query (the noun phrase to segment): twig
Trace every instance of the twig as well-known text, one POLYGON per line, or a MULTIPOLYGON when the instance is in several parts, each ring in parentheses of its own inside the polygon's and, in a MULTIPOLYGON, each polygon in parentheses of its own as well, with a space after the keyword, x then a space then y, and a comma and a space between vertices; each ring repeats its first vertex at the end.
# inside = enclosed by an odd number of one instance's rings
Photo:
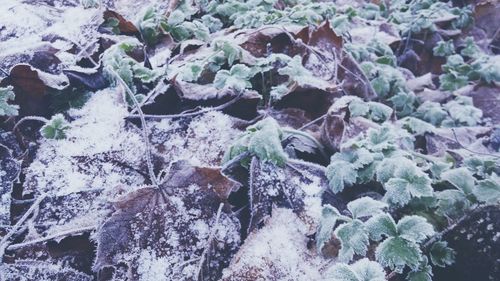
POLYGON ((37 116, 25 116, 18 121, 13 128, 13 131, 16 131, 18 127, 22 123, 26 121, 39 121, 45 123, 49 122, 49 120, 43 117, 37 116))
MULTIPOLYGON (((205 108, 193 112, 189 112, 177 114, 167 115, 143 115, 144 118, 153 119, 163 119, 182 118, 191 117, 203 114, 212 111, 217 111, 222 110, 230 106, 240 100, 242 96, 242 92, 240 94, 231 100, 221 105, 214 107, 205 108)), ((130 115, 126 118, 136 118, 141 117, 139 113, 139 115, 133 114, 135 115, 130 115)))
POLYGON ((309 122, 297 129, 299 131, 301 131, 314 124, 321 120, 323 120, 326 116, 328 114, 325 114, 309 122))
POLYGON ((149 133, 145 119, 144 114, 134 94, 128 86, 123 80, 113 69, 109 67, 108 71, 112 73, 125 89, 129 95, 134 104, 137 108, 141 122, 142 128, 142 132, 144 140, 146 144, 146 157, 149 175, 151 181, 154 186, 159 187, 157 179, 154 173, 154 169, 152 159, 152 152, 151 145, 149 141, 149 133))
POLYGON ((46 194, 42 194, 30 207, 19 220, 12 228, 2 239, 0 242, 0 262, 2 262, 4 253, 8 245, 8 241, 18 230, 24 223, 33 212, 37 209, 39 205, 47 196, 46 194))
POLYGON ((222 211, 223 203, 220 203, 217 212, 215 222, 208 239, 207 242, 206 246, 202 254, 201 253, 201 258, 198 265, 198 272, 199 280, 203 279, 202 278, 203 264, 204 264, 210 250, 211 246, 212 243, 216 233, 217 233, 217 229, 219 222, 220 216, 222 211))
POLYGON ((461 147, 467 151, 468 151, 474 154, 489 156, 497 158, 500 158, 500 156, 498 155, 493 154, 489 153, 485 153, 479 152, 474 151, 466 147, 459 141, 454 128, 451 128, 451 130, 453 134, 455 140, 458 144, 461 147))
POLYGON ((84 227, 76 229, 73 229, 61 232, 41 238, 32 240, 25 242, 17 244, 14 244, 7 247, 7 250, 15 250, 28 246, 55 239, 60 237, 64 237, 81 233, 94 230, 96 228, 93 226, 89 227, 84 227))

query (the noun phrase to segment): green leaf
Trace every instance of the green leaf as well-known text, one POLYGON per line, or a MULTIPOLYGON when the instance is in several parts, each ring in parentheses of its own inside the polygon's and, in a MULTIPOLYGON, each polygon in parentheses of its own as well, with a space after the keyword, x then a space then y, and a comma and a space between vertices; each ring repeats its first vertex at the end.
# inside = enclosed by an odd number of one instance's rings
POLYGON ((48 139, 63 139, 67 136, 66 135, 65 131, 71 127, 69 125, 62 114, 55 114, 40 130, 42 136, 48 139))
POLYGON ((185 21, 186 16, 183 11, 179 10, 181 9, 177 9, 173 11, 168 18, 167 23, 172 26, 178 25, 185 21))
POLYGON ((432 281, 432 275, 433 277, 432 268, 428 263, 428 261, 427 257, 423 256, 423 258, 420 264, 419 268, 413 271, 409 272, 406 279, 409 281, 432 281))
POLYGON ((347 204, 347 209, 351 212, 353 219, 373 216, 382 213, 382 210, 388 206, 384 203, 380 201, 375 200, 370 197, 363 197, 352 201, 347 204))
POLYGON ((364 148, 359 148, 361 149, 343 151, 335 154, 331 157, 331 163, 327 166, 326 175, 329 181, 330 186, 333 192, 336 193, 340 192, 347 186, 349 186, 355 183, 357 178, 357 170, 366 166, 373 162, 374 158, 368 150, 364 148))
POLYGON ((417 135, 422 135, 426 133, 430 133, 434 131, 436 129, 433 125, 419 119, 412 117, 406 117, 398 121, 403 124, 403 128, 404 128, 413 133, 417 135))
POLYGON ((434 229, 432 225, 428 223, 426 219, 420 216, 413 215, 411 216, 406 216, 399 220, 397 224, 397 229, 399 237, 401 237, 412 242, 419 243, 431 236, 435 233, 434 229))
POLYGON ((346 161, 342 161, 338 160, 340 161, 331 162, 331 164, 327 166, 326 171, 326 175, 329 181, 329 185, 333 193, 338 193, 342 191, 346 186, 350 186, 356 182, 357 173, 355 169, 352 164, 346 161))
POLYGON ((374 261, 371 261, 367 258, 363 258, 350 265, 351 269, 357 274, 361 281, 385 281, 385 272, 382 266, 378 263, 374 261))
POLYGON ((404 239, 400 237, 390 237, 382 242, 377 248, 375 254, 377 260, 382 266, 387 267, 399 273, 401 273, 404 267, 408 266, 412 269, 417 269, 422 258, 422 254, 419 246, 415 243, 404 239))
POLYGON ((473 37, 466 37, 464 41, 464 43, 465 47, 460 51, 461 55, 466 56, 471 58, 475 58, 479 56, 481 54, 481 50, 479 48, 475 43, 473 37))
POLYGON ((378 241, 382 240, 383 236, 389 237, 393 237, 398 235, 397 228, 396 224, 394 220, 390 215, 386 213, 381 213, 383 214, 376 215, 371 218, 365 222, 365 226, 369 233, 370 239, 375 240, 373 241, 378 241))
POLYGON ((460 125, 473 126, 477 125, 480 120, 482 116, 482 111, 479 109, 473 106, 472 97, 460 96, 454 100, 450 101, 443 106, 448 112, 450 116, 454 121, 460 125))
POLYGON ((341 281, 385 281, 385 273, 383 267, 379 263, 363 258, 350 265, 342 263, 337 263, 332 266, 332 268, 327 271, 326 275, 328 278, 328 280, 341 281))
POLYGON ((361 280, 354 271, 353 271, 349 265, 342 263, 337 263, 327 273, 329 280, 338 281, 361 281, 361 280))
POLYGON ((500 178, 495 174, 487 179, 479 181, 477 185, 473 190, 473 194, 475 195, 478 200, 490 204, 494 204, 500 202, 500 178))
POLYGON ((336 237, 340 240, 341 244, 341 248, 339 252, 339 260, 342 261, 347 262, 351 261, 355 254, 364 256, 366 253, 368 248, 369 240, 368 234, 366 230, 362 221, 356 219, 349 222, 342 224, 335 229, 334 233, 336 237))
POLYGON ((246 132, 240 136, 236 142, 231 146, 224 156, 224 160, 228 161, 237 156, 241 153, 247 151, 258 157, 262 161, 267 161, 279 166, 284 166, 288 157, 282 148, 281 141, 283 137, 283 133, 278 123, 273 118, 266 118, 247 128, 246 132))
POLYGON ((443 216, 453 219, 456 219, 462 216, 469 209, 471 204, 466 195, 460 190, 443 190, 445 191, 436 192, 436 197, 438 200, 438 208, 436 211, 437 214, 443 216))
POLYGON ((238 92, 242 91, 246 88, 251 88, 252 85, 250 84, 249 79, 253 77, 253 73, 250 68, 242 64, 237 64, 232 66, 230 71, 222 70, 218 71, 214 79, 214 86, 219 89, 228 88, 233 89, 238 92))
POLYGON ((8 103, 9 100, 14 100, 15 96, 12 85, 7 87, 0 87, 0 116, 17 116, 19 107, 18 105, 13 105, 8 103))
POLYGON ((439 103, 434 102, 426 101, 418 107, 417 111, 415 113, 416 116, 436 126, 440 125, 444 119, 448 117, 448 114, 439 103))
POLYGON ((372 80, 371 79, 371 84, 374 90, 379 97, 385 97, 389 94, 390 88, 390 84, 388 80, 383 76, 380 76, 376 78, 372 80))
POLYGON ((387 191, 384 197, 389 203, 402 206, 406 205, 412 197, 427 197, 433 195, 433 190, 431 185, 431 181, 427 174, 421 171, 413 162, 412 165, 401 165, 396 167, 394 173, 394 177, 388 180, 384 185, 384 187, 387 191))
POLYGON ((455 52, 455 48, 452 40, 448 40, 450 41, 442 41, 438 42, 436 46, 433 48, 433 52, 435 56, 439 56, 446 57, 454 54, 455 52))
POLYGON ((455 251, 452 249, 448 247, 448 243, 445 241, 438 241, 433 244, 430 249, 430 257, 433 264, 440 267, 445 267, 454 263, 455 257, 455 251))
POLYGON ((326 242, 328 242, 331 238, 334 230, 334 226, 336 225, 338 218, 342 217, 339 211, 334 207, 328 204, 325 204, 322 209, 322 213, 318 228, 316 236, 316 243, 318 251, 320 254, 326 242))
POLYGON ((465 167, 451 169, 442 173, 441 178, 444 180, 449 182, 457 188, 466 194, 471 194, 473 190, 475 184, 475 180, 471 172, 465 167))
POLYGON ((242 55, 242 50, 240 46, 235 43, 229 41, 223 40, 217 40, 212 43, 213 50, 217 52, 222 51, 224 55, 224 56, 227 60, 227 61, 230 66, 234 64, 234 62, 241 59, 242 55))

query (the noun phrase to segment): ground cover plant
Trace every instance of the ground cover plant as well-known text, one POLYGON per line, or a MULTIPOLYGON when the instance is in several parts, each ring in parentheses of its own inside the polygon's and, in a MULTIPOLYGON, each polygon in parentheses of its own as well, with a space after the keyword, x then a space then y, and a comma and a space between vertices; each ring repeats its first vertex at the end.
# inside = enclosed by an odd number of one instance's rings
POLYGON ((496 1, 396 0, 323 1, 303 0, 73 0, 5 0, 0 6, 0 280, 219 280, 223 281, 288 280, 379 281, 500 280, 500 5, 496 1))

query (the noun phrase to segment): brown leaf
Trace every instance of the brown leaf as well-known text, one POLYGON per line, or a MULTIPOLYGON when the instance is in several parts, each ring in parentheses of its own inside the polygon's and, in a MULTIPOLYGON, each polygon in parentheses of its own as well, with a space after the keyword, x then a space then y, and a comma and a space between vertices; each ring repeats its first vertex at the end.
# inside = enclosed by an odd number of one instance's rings
POLYGON ((491 124, 500 124, 500 94, 500 87, 490 86, 481 86, 466 94, 472 97, 474 106, 482 110, 483 112, 483 117, 491 119, 491 124))
POLYGON ((125 195, 115 204, 117 210, 103 225, 97 235, 98 244, 96 261, 94 267, 98 272, 111 267, 118 273, 120 264, 126 264, 125 274, 129 280, 143 280, 149 273, 149 267, 156 263, 164 271, 153 277, 164 280, 194 280, 198 279, 198 265, 206 247, 212 247, 208 253, 210 261, 203 268, 203 280, 215 280, 239 245, 239 222, 227 213, 222 213, 218 222, 216 218, 219 206, 224 203, 228 195, 235 187, 235 183, 223 176, 217 168, 194 167, 184 162, 177 162, 172 165, 168 178, 161 188, 145 187, 125 195), (213 245, 207 245, 211 231, 215 231, 213 245))
POLYGON ((20 260, 13 264, 4 264, 0 265, 0 272, 2 273, 2 277, 6 280, 18 281, 27 280, 54 280, 77 281, 88 281, 92 280, 92 277, 67 267, 56 264, 26 260, 27 261, 20 260))
POLYGON ((321 205, 321 195, 328 185, 323 166, 297 160, 289 160, 288 165, 283 168, 278 167, 273 164, 267 162, 263 162, 254 157, 251 162, 250 173, 249 188, 251 217, 248 232, 255 230, 271 212, 272 206, 290 208, 309 224, 311 233, 316 230, 319 217, 314 212, 315 206, 307 205, 316 203, 321 205))
POLYGON ((123 16, 116 12, 112 10, 106 10, 103 15, 103 16, 106 21, 111 18, 113 18, 117 19, 119 23, 118 27, 120 31, 120 34, 125 35, 129 35, 138 36, 141 34, 140 33, 136 26, 131 22, 125 19, 123 16))

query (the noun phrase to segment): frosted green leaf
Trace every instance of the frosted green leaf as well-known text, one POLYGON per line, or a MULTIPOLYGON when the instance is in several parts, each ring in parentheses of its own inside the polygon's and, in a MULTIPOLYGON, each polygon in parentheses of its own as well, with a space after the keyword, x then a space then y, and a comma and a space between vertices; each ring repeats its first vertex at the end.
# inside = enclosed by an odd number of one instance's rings
POLYGON ((445 241, 438 241, 433 244, 430 249, 430 257, 433 264, 440 267, 444 267, 453 264, 455 259, 455 251, 452 249, 448 247, 448 243, 445 241))
POLYGON ((465 159, 464 160, 464 164, 472 171, 476 174, 482 177, 484 177, 488 174, 492 173, 496 168, 498 166, 500 166, 500 162, 496 158, 488 156, 471 156, 465 159))
POLYGON ((436 126, 440 125, 444 119, 448 117, 448 114, 439 103, 427 101, 425 102, 419 106, 415 114, 418 117, 436 126))
POLYGON ((356 219, 352 221, 345 223, 341 225, 336 228, 334 233, 336 237, 340 240, 341 244, 341 248, 339 252, 339 260, 342 261, 347 262, 351 261, 355 254, 360 255, 365 255, 368 248, 369 240, 368 234, 366 230, 362 221, 356 219))
POLYGON ((350 265, 342 263, 337 263, 332 266, 332 268, 327 271, 326 275, 328 278, 328 280, 343 281, 385 281, 385 274, 384 270, 381 265, 376 262, 368 260, 366 257, 350 265))
POLYGON ((395 95, 388 99, 392 102, 394 108, 399 116, 406 116, 414 112, 414 105, 416 102, 416 97, 414 93, 412 92, 398 91, 395 95))
POLYGON ((413 215, 411 216, 406 216, 399 220, 397 224, 398 236, 410 241, 418 243, 422 242, 426 238, 431 236, 435 233, 434 229, 432 225, 428 223, 426 219, 420 216, 413 215))
POLYGON ((445 191, 436 192, 436 197, 438 200, 438 208, 436 211, 437 214, 448 217, 454 219, 461 217, 464 213, 466 211, 470 208, 470 202, 462 191, 458 190, 443 190, 445 191))
POLYGON ((172 26, 181 24, 184 20, 185 20, 186 16, 183 11, 179 10, 181 9, 177 9, 173 11, 168 18, 167 23, 172 26))
POLYGON ((367 258, 363 258, 350 265, 351 269, 355 272, 361 281, 382 281, 386 280, 385 277, 385 272, 382 266, 378 263, 374 261, 371 261, 367 258))
POLYGON ((490 204, 494 204, 500 202, 500 178, 495 174, 487 179, 479 181, 477 185, 473 190, 473 194, 475 195, 478 200, 490 204))
POLYGON ((390 157, 392 158, 387 158, 383 159, 377 167, 376 172, 377 181, 384 183, 388 181, 390 179, 394 177, 394 175, 395 171, 398 166, 408 167, 413 165, 413 163, 408 159, 404 157, 390 157))
POLYGON ((411 197, 433 196, 433 191, 430 178, 415 165, 401 165, 395 168, 394 177, 390 179, 383 185, 387 192, 384 197, 389 203, 402 206, 406 205, 410 201, 411 197))
POLYGON ((422 134, 433 132, 435 128, 433 125, 419 119, 412 117, 406 117, 398 121, 403 124, 403 128, 407 129, 408 131, 417 135, 424 135, 422 134))
POLYGON ((342 263, 337 263, 331 268, 333 269, 329 269, 326 275, 328 276, 328 280, 339 281, 361 281, 361 280, 357 275, 351 268, 349 265, 342 263))
POLYGON ((479 109, 473 106, 471 97, 460 96, 460 97, 445 104, 444 107, 448 112, 450 116, 454 121, 464 125, 471 126, 475 126, 480 120, 482 116, 482 111, 479 109))
POLYGON ((396 148, 395 143, 395 136, 392 129, 389 125, 383 125, 381 128, 377 129, 370 128, 367 132, 366 144, 365 145, 370 151, 375 152, 382 152, 387 150, 391 150, 396 148))
POLYGON ((399 273, 401 273, 404 267, 408 266, 413 269, 417 269, 422 258, 422 254, 419 246, 415 243, 404 239, 400 237, 392 237, 383 241, 377 248, 375 254, 377 260, 382 266, 387 267, 399 273))
POLYGON ((441 178, 444 180, 449 182, 457 188, 462 191, 466 194, 471 194, 475 184, 475 180, 471 172, 465 167, 460 167, 462 168, 451 169, 442 173, 441 178))
POLYGON ((302 65, 302 57, 297 55, 290 60, 285 67, 278 69, 278 74, 289 76, 290 79, 296 82, 301 86, 308 85, 314 85, 320 88, 326 83, 324 81, 315 77, 310 70, 309 70, 302 65))
POLYGON ((213 32, 211 33, 218 31, 222 29, 223 25, 222 21, 219 19, 210 15, 203 15, 201 18, 201 19, 204 24, 204 25, 208 27, 210 32, 213 32))
POLYGON ((273 100, 277 101, 278 100, 279 100, 286 94, 290 91, 287 86, 286 84, 281 84, 277 86, 273 86, 271 89, 270 94, 273 100))
POLYGON ((436 46, 433 48, 433 52, 435 56, 439 56, 446 57, 451 55, 455 53, 455 48, 452 40, 448 40, 450 41, 442 41, 438 42, 436 46))
POLYGON ((229 65, 233 65, 233 64, 236 60, 240 60, 242 56, 242 50, 240 46, 235 43, 229 41, 223 40, 218 40, 212 43, 212 45, 215 52, 219 51, 223 52, 224 55, 227 60, 229 65))
POLYGON ((96 8, 99 7, 100 3, 100 0, 80 0, 80 4, 86 9, 92 8, 96 8))
POLYGON ((335 154, 331 157, 331 163, 327 166, 326 175, 329 181, 331 189, 335 193, 341 192, 346 186, 349 186, 355 183, 357 178, 357 170, 368 165, 374 161, 372 154, 366 148, 359 148, 361 149, 343 151, 335 154))
POLYGON ((422 260, 420 264, 419 268, 413 271, 409 272, 406 279, 409 281, 432 281, 432 275, 433 277, 432 268, 428 263, 428 260, 426 256, 423 256, 422 260))
POLYGON ((196 63, 187 63, 182 69, 180 74, 180 78, 184 81, 189 82, 194 82, 198 80, 202 72, 203 68, 204 67, 200 64, 196 63))
POLYGON ((334 228, 338 218, 343 217, 336 208, 328 204, 325 204, 322 209, 322 214, 316 236, 316 240, 318 252, 321 253, 323 247, 325 243, 331 239, 334 228))
POLYGON ((67 136, 66 135, 65 131, 71 127, 69 125, 62 114, 55 114, 40 130, 42 136, 48 139, 63 139, 67 136))
POLYGON ((377 200, 375 200, 370 197, 364 197, 357 199, 350 202, 347 205, 348 210, 350 211, 354 219, 359 218, 367 217, 376 215, 381 213, 383 209, 387 207, 387 204, 377 200))
POLYGON ((341 161, 340 160, 333 162, 327 166, 326 171, 326 175, 329 181, 329 185, 334 194, 342 191, 346 186, 350 186, 356 182, 357 173, 355 169, 352 164, 346 161, 341 161))
POLYGON ((377 122, 383 122, 389 119, 393 112, 392 108, 384 104, 376 102, 368 102, 368 103, 370 110, 369 118, 374 121, 377 122))
POLYGON ((249 80, 253 75, 253 74, 250 68, 241 64, 237 64, 232 66, 230 71, 222 70, 218 71, 214 79, 213 83, 215 87, 219 89, 226 88, 230 88, 236 91, 242 91, 246 88, 251 88, 251 84, 249 80))
POLYGON ((234 144, 229 148, 224 157, 224 161, 228 161, 237 156, 241 153, 247 151, 258 157, 262 161, 268 161, 279 166, 285 165, 287 156, 282 147, 281 142, 283 137, 283 133, 278 123, 273 118, 266 118, 247 128, 246 132, 242 134, 234 144))
POLYGON ((360 116, 365 116, 369 114, 370 108, 367 103, 366 103, 361 100, 355 99, 349 103, 349 111, 352 117, 360 116))
POLYGON ((18 111, 19 107, 18 105, 13 105, 8 103, 9 100, 14 100, 15 96, 12 85, 7 87, 0 87, 0 116, 14 116, 18 115, 18 111))
POLYGON ((383 236, 390 237, 397 236, 398 233, 396 224, 393 218, 387 213, 383 213, 375 216, 371 218, 365 222, 365 226, 369 233, 370 239, 375 240, 373 241, 378 241, 382 240, 383 236))
POLYGON ((465 37, 464 43, 465 47, 460 51, 461 55, 466 56, 472 58, 478 57, 481 53, 481 51, 477 45, 475 43, 473 38, 471 37, 467 37, 466 39, 465 37))
POLYGON ((390 90, 390 84, 388 80, 383 76, 378 76, 380 77, 375 78, 370 82, 374 90, 379 97, 385 97, 389 94, 390 90))

